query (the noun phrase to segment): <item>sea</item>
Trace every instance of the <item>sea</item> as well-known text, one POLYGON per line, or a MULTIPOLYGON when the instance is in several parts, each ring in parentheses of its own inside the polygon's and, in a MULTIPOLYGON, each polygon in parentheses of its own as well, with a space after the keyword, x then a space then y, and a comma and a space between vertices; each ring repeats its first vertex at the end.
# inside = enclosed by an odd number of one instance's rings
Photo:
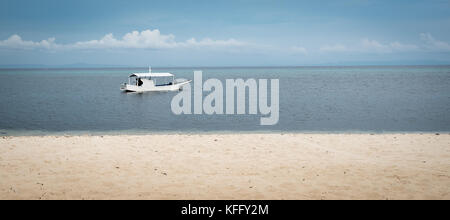
MULTIPOLYGON (((265 116, 261 114, 185 114, 177 115, 171 111, 171 100, 178 92, 123 93, 119 90, 121 83, 128 82, 128 76, 135 72, 147 72, 148 68, 110 68, 0 69, 0 135, 94 134, 134 134, 167 133, 228 132, 290 132, 321 133, 450 132, 450 66, 316 66, 314 67, 209 67, 153 68, 152 72, 169 72, 175 74, 177 78, 194 79, 193 71, 199 70, 203 72, 203 81, 212 78, 219 79, 223 84, 225 94, 226 79, 279 79, 279 122, 274 125, 260 125, 260 118, 265 116)), ((203 91, 203 98, 211 92, 203 91)))

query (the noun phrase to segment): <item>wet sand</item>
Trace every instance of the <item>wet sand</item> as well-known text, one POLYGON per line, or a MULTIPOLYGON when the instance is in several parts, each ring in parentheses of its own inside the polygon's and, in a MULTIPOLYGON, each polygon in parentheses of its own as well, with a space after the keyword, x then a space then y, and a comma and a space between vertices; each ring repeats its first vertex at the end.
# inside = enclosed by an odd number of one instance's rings
POLYGON ((450 134, 244 134, 182 134, 164 135, 158 134, 137 136, 124 135, 110 136, 29 136, 0 138, 0 199, 450 199, 450 134))

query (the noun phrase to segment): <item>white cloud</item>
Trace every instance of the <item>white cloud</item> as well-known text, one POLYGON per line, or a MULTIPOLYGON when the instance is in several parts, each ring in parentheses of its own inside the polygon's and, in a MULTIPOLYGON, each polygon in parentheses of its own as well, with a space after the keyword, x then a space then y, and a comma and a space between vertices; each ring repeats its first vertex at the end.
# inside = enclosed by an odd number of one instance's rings
POLYGON ((178 44, 180 45, 189 47, 190 46, 205 47, 203 46, 209 47, 220 46, 224 47, 231 46, 243 46, 246 44, 245 43, 238 41, 234 39, 224 40, 213 40, 209 38, 206 38, 200 41, 198 41, 194 38, 192 38, 183 43, 178 44))
POLYGON ((334 45, 325 45, 319 48, 320 51, 327 52, 344 52, 349 51, 349 47, 348 49, 347 46, 340 44, 336 44, 334 45))
POLYGON ((441 51, 450 51, 450 44, 446 42, 441 41, 434 39, 434 38, 431 34, 427 33, 421 33, 420 36, 421 39, 425 42, 426 46, 427 49, 441 51))
POLYGON ((392 52, 392 50, 388 45, 384 45, 378 42, 379 41, 372 40, 365 38, 367 39, 362 39, 361 43, 362 47, 360 48, 364 51, 373 52, 383 52, 381 53, 388 52, 392 52))
POLYGON ((73 48, 90 49, 102 48, 100 49, 119 48, 142 48, 151 49, 168 48, 172 48, 177 47, 178 44, 175 40, 175 36, 171 34, 167 35, 160 34, 160 30, 156 29, 154 30, 145 30, 141 32, 135 31, 126 34, 120 39, 115 38, 112 33, 106 35, 99 40, 94 40, 78 42, 74 44, 66 46, 73 48))
POLYGON ((419 47, 415 45, 409 44, 404 44, 396 41, 396 42, 389 43, 387 44, 383 44, 375 40, 363 39, 362 42, 362 48, 364 52, 375 52, 382 53, 401 52, 405 52, 417 50, 419 49, 419 47))
POLYGON ((331 46, 329 45, 325 45, 319 48, 320 51, 325 52, 350 52, 371 53, 384 53, 401 52, 405 52, 419 50, 418 46, 410 44, 404 44, 399 42, 395 42, 383 44, 378 41, 369 39, 364 37, 359 44, 355 44, 351 46, 340 44, 336 44, 331 46))
POLYGON ((71 44, 55 44, 55 38, 52 38, 38 42, 28 41, 24 41, 19 35, 14 35, 6 40, 0 42, 0 47, 20 49, 33 49, 37 48, 46 49, 113 49, 120 48, 127 49, 131 48, 144 49, 164 49, 186 47, 235 47, 244 46, 245 43, 234 39, 224 40, 215 40, 208 38, 198 41, 194 38, 188 40, 183 42, 177 42, 174 35, 170 34, 166 35, 160 33, 158 29, 153 30, 135 31, 125 34, 122 38, 118 39, 111 33, 98 40, 81 41, 71 44))
POLYGON ((391 42, 389 46, 394 50, 397 51, 412 51, 417 50, 420 48, 416 45, 410 44, 403 44, 399 42, 393 42, 392 44, 391 42))
POLYGON ((13 35, 6 40, 0 41, 0 47, 2 47, 14 49, 36 49, 34 48, 43 49, 55 49, 61 46, 55 43, 55 38, 50 38, 46 40, 43 40, 39 42, 28 41, 24 41, 19 35, 13 35))
POLYGON ((306 48, 297 46, 295 46, 291 48, 291 50, 292 52, 306 55, 308 54, 308 50, 306 48))

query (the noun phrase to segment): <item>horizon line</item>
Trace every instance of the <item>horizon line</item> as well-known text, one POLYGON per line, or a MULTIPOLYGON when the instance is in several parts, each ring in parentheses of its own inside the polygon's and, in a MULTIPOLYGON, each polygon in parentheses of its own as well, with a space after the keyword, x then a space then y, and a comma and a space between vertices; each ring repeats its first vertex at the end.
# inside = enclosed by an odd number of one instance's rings
MULTIPOLYGON (((341 68, 350 67, 450 67, 450 64, 424 64, 410 65, 406 64, 390 65, 385 65, 381 64, 377 65, 370 65, 358 64, 356 65, 286 65, 254 66, 155 66, 151 66, 152 69, 182 69, 193 68, 216 69, 221 69, 226 68, 230 69, 235 68, 246 68, 250 69, 257 68, 319 68, 324 68, 337 67, 341 68)), ((150 66, 116 66, 106 65, 104 66, 100 65, 93 67, 82 67, 84 66, 76 67, 64 67, 71 65, 50 66, 46 67, 43 64, 42 67, 25 67, 28 65, 14 67, 14 65, 0 65, 0 70, 41 70, 50 69, 59 70, 82 69, 86 70, 105 69, 148 69, 150 66), (1 67, 3 66, 13 66, 11 67, 1 67)), ((33 66, 32 64, 27 66, 33 66)))

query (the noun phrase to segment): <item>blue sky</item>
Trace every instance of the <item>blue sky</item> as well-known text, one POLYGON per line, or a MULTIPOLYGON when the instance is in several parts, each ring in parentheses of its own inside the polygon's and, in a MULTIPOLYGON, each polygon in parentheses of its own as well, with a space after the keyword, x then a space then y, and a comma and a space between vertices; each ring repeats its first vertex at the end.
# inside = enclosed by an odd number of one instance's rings
POLYGON ((61 65, 77 63, 134 66, 252 66, 337 65, 450 64, 450 1, 437 0, 421 1, 390 1, 354 0, 332 1, 267 1, 263 0, 231 1, 149 1, 79 0, 75 1, 45 0, 1 0, 0 5, 0 65, 61 65))

